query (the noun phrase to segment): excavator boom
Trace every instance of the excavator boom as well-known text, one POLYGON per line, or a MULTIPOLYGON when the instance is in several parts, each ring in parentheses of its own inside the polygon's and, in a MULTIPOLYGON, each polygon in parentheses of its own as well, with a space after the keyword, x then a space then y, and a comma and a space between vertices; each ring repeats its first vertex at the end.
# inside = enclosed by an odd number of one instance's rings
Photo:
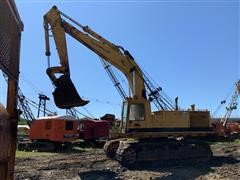
POLYGON ((129 52, 125 50, 120 46, 115 45, 104 38, 92 30, 87 26, 79 25, 82 30, 81 31, 62 19, 63 13, 58 10, 56 6, 53 6, 50 10, 44 17, 45 36, 46 42, 46 55, 50 57, 49 42, 49 26, 50 26, 58 52, 61 66, 54 67, 50 67, 47 69, 47 73, 53 83, 57 87, 53 93, 56 105, 61 108, 70 108, 76 106, 80 106, 85 105, 89 102, 81 99, 76 90, 70 78, 70 74, 68 56, 67 52, 66 37, 66 33, 72 37, 104 59, 121 71, 122 71, 128 80, 129 85, 132 93, 132 96, 137 99, 146 99, 146 94, 145 90, 144 81, 141 70, 138 66, 129 52), (62 74, 59 79, 54 75, 58 73, 62 74))

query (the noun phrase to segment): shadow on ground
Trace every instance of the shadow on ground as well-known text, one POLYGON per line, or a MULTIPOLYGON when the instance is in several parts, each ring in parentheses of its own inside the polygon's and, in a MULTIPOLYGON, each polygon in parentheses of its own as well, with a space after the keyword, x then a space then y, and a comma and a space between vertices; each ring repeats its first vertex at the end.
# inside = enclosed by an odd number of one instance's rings
MULTIPOLYGON (((216 173, 216 168, 223 166, 223 165, 226 166, 225 170, 227 170, 227 167, 235 167, 235 171, 237 171, 240 162, 239 160, 233 157, 229 156, 225 157, 213 157, 210 161, 206 162, 197 163, 183 162, 164 164, 165 163, 158 164, 160 163, 142 164, 141 167, 131 168, 131 170, 141 170, 141 171, 145 170, 159 172, 167 172, 167 176, 153 178, 156 179, 172 180, 179 179, 196 179, 197 177, 206 175, 210 173, 216 173), (238 166, 234 166, 234 165, 238 165, 238 166)), ((233 178, 237 178, 238 176, 240 179, 240 175, 234 174, 233 178)), ((231 171, 231 168, 228 170, 231 171)))
MULTIPOLYGON (((129 169, 129 168, 122 167, 120 171, 116 171, 116 169, 104 170, 98 170, 94 169, 84 172, 79 172, 79 177, 83 180, 103 180, 122 179, 127 179, 135 177, 136 173, 140 179, 144 179, 144 174, 147 174, 147 180, 149 177, 149 173, 154 175, 149 179, 155 179, 155 180, 160 179, 166 180, 185 179, 195 179, 201 176, 206 175, 210 173, 216 173, 216 168, 221 167, 223 164, 229 166, 233 165, 240 163, 240 161, 232 157, 213 157, 209 162, 201 163, 187 163, 181 162, 183 163, 173 164, 175 163, 169 164, 149 163, 139 163, 138 167, 133 168, 129 169)), ((238 178, 239 176, 233 174, 232 178, 238 178)), ((235 171, 238 171, 238 165, 235 166, 235 171)), ((104 167, 104 162, 102 164, 104 167)))
POLYGON ((97 170, 93 171, 83 172, 79 173, 79 177, 83 180, 99 180, 97 179, 102 180, 114 180, 118 179, 118 175, 114 172, 105 170, 100 171, 102 170, 97 170))

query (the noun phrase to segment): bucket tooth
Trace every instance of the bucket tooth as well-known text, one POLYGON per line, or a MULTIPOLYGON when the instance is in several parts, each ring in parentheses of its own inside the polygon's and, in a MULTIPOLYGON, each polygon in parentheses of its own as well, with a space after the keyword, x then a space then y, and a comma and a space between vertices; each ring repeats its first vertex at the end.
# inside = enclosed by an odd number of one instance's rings
POLYGON ((54 101, 57 107, 63 109, 68 109, 73 107, 82 106, 83 106, 89 103, 89 101, 86 101, 81 98, 78 93, 74 85, 71 80, 69 75, 61 75, 56 81, 55 83, 56 87, 53 93, 54 101))

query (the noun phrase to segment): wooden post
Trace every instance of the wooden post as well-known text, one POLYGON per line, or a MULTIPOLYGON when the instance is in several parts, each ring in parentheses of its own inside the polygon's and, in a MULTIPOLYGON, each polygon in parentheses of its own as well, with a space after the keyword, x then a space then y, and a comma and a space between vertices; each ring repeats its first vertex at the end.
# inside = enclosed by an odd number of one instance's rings
POLYGON ((8 170, 7 179, 12 180, 10 179, 14 179, 14 169, 15 161, 16 143, 17 130, 18 120, 18 113, 16 108, 17 106, 16 101, 17 103, 17 93, 18 83, 12 80, 9 80, 8 85, 8 98, 7 109, 10 115, 9 119, 10 125, 10 144, 9 151, 8 166, 7 164, 8 170))

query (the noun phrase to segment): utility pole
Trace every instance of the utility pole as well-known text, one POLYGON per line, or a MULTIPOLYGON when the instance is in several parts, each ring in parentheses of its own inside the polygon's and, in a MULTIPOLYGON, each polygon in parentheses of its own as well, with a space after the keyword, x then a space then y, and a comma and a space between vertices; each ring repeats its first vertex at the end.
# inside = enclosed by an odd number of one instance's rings
POLYGON ((37 117, 39 118, 40 114, 40 110, 43 105, 43 116, 47 115, 46 114, 46 101, 51 99, 49 98, 45 95, 43 94, 39 94, 39 100, 38 113, 37 117))

